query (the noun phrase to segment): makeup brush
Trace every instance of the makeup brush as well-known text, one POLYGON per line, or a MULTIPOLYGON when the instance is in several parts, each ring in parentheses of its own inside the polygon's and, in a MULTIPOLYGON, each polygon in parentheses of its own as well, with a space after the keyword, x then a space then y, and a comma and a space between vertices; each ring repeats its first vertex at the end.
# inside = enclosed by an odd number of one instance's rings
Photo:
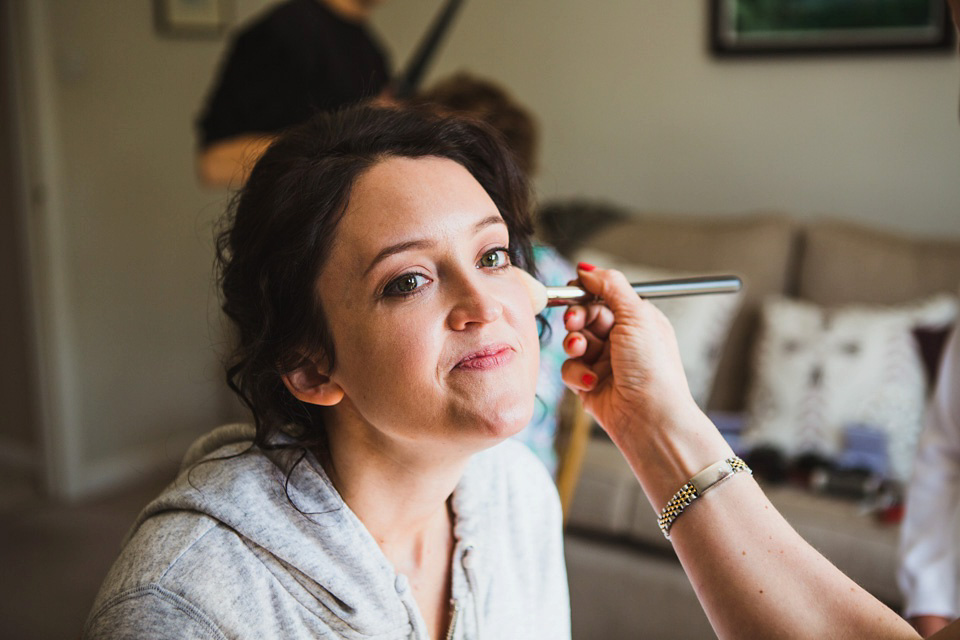
MULTIPOLYGON (((740 277, 729 275, 720 275, 663 280, 631 284, 634 291, 640 296, 646 298, 658 298, 720 293, 731 293, 739 291, 743 286, 740 277)), ((577 286, 566 286, 546 287, 527 272, 518 268, 522 280, 527 288, 533 308, 537 314, 546 307, 580 304, 601 303, 594 295, 577 286)))

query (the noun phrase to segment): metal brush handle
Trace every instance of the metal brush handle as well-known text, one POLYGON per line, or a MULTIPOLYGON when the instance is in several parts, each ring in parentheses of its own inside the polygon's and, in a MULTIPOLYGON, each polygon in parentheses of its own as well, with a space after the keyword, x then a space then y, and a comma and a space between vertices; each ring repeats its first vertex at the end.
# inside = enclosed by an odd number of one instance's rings
MULTIPOLYGON (((694 277, 631 284, 634 291, 643 298, 657 298, 737 292, 742 288, 742 281, 739 277, 730 275, 694 277)), ((578 286, 561 286, 559 287, 547 287, 547 307, 603 302, 578 286)))

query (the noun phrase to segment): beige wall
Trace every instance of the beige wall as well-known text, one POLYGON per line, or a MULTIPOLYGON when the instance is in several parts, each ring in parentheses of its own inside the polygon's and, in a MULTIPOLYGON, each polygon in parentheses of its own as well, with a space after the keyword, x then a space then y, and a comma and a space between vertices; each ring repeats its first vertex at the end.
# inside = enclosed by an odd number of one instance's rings
MULTIPOLYGON (((577 0, 481 0, 467 2, 430 79, 463 68, 499 79, 540 116, 543 128, 543 164, 538 187, 541 198, 576 196, 600 197, 650 211, 721 215, 757 209, 778 209, 802 217, 829 215, 918 232, 960 234, 960 128, 957 105, 960 70, 956 54, 904 54, 716 61, 707 51, 707 1, 609 0, 600 3, 577 0)), ((440 1, 391 1, 381 8, 375 20, 402 64, 440 1)))
POLYGON ((52 2, 52 33, 57 51, 57 77, 63 158, 63 190, 66 220, 69 303, 77 343, 75 357, 82 386, 78 407, 85 432, 82 455, 88 460, 108 457, 179 432, 201 430, 216 422, 218 381, 208 322, 212 256, 211 225, 221 207, 219 194, 203 193, 194 179, 192 122, 218 54, 217 41, 166 41, 153 34, 149 2, 52 2))
MULTIPOLYGON (((957 56, 923 55, 716 62, 705 51, 705 3, 688 1, 475 0, 466 4, 432 77, 463 67, 501 80, 538 114, 545 129, 540 197, 593 196, 651 210, 720 215, 758 208, 776 208, 801 216, 827 214, 925 233, 960 234, 960 131, 957 121, 957 56)), ((192 168, 193 124, 226 40, 172 40, 155 34, 148 0, 15 0, 23 15, 31 105, 30 185, 44 195, 30 218, 31 256, 38 303, 45 434, 54 491, 78 496, 178 456, 191 437, 226 418, 230 412, 215 351, 219 338, 216 304, 211 292, 212 224, 222 209, 224 195, 197 187, 192 168)), ((379 11, 375 22, 399 64, 404 61, 441 0, 394 0, 379 11)), ((237 19, 245 19, 269 3, 258 0, 237 0, 237 19)))
POLYGON ((78 2, 21 3, 32 39, 31 67, 38 84, 31 93, 40 149, 32 179, 47 191, 41 216, 33 227, 35 265, 44 299, 41 308, 48 374, 43 382, 58 410, 48 417, 49 463, 56 468, 53 491, 66 495, 82 495, 129 476, 178 459, 189 440, 226 418, 227 399, 216 351, 219 331, 212 281, 212 226, 223 207, 225 194, 201 190, 193 176, 193 122, 220 54, 223 40, 175 40, 159 37, 152 28, 152 3, 105 0, 78 2))

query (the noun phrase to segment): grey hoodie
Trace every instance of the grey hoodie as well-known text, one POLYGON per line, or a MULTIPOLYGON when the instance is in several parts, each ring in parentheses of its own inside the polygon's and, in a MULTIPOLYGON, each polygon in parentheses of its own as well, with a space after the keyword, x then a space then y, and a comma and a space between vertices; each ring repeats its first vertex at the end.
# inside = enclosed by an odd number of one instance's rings
MULTIPOLYGON (((249 425, 230 425, 214 430, 191 446, 178 479, 142 511, 100 591, 84 630, 83 638, 330 638, 371 639, 428 638, 426 628, 405 576, 397 574, 368 531, 341 498, 314 457, 308 454, 286 480, 286 472, 300 452, 249 450, 254 432, 249 425)), ((569 638, 569 605, 561 535, 561 516, 556 491, 543 465, 522 445, 509 440, 472 458, 453 496, 455 549, 453 571, 454 639, 569 638)))

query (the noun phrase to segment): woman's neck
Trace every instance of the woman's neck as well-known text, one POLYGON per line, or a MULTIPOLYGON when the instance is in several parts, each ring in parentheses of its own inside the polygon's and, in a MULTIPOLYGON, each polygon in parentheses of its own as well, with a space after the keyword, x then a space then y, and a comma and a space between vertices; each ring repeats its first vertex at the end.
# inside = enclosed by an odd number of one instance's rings
POLYGON ((470 457, 465 451, 454 453, 441 451, 422 442, 398 441, 367 423, 350 408, 348 399, 329 413, 326 422, 328 446, 319 459, 342 498, 369 531, 396 572, 405 575, 431 637, 439 637, 450 624, 450 600, 452 596, 452 562, 454 550, 454 514, 449 501, 470 457))
POLYGON ((334 424, 328 424, 328 447, 319 457, 331 480, 345 502, 363 523, 399 572, 407 573, 423 559, 423 550, 452 541, 452 514, 448 502, 469 460, 468 454, 445 456, 418 443, 399 443, 391 440, 378 431, 361 424, 334 424))

